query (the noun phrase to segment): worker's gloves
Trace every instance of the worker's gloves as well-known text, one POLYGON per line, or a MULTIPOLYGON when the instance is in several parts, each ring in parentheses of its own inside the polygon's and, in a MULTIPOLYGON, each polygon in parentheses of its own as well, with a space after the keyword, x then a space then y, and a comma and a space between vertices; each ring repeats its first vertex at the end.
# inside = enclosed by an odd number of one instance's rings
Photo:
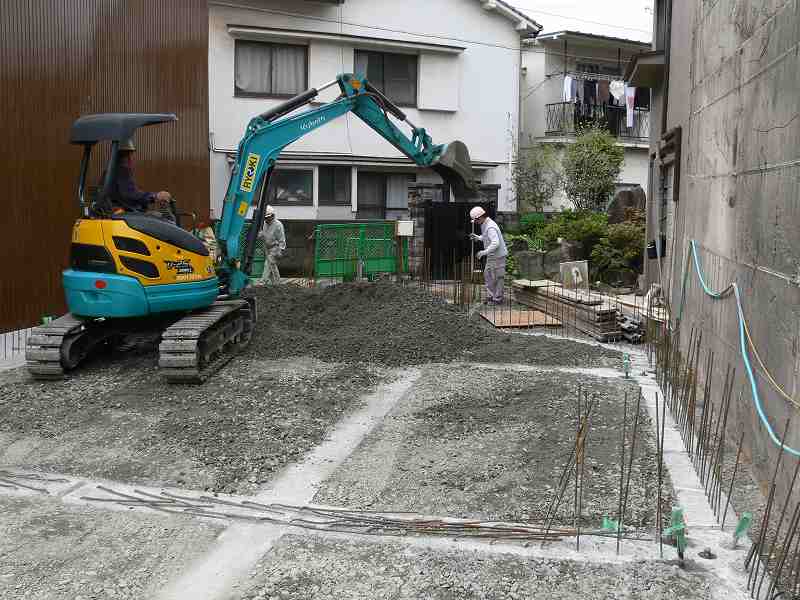
POLYGON ((484 258, 487 254, 488 253, 484 250, 478 251, 476 255, 478 259, 480 259, 484 258))
POLYGON ((481 236, 477 234, 473 233, 471 233, 470 236, 469 236, 472 241, 476 241, 477 242, 482 240, 481 236))

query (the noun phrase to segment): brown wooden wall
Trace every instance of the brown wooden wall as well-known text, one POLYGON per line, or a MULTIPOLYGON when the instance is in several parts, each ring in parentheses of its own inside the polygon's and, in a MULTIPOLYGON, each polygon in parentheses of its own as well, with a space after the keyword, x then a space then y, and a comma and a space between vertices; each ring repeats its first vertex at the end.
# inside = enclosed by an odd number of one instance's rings
MULTIPOLYGON (((59 274, 68 262, 68 248, 72 224, 78 213, 76 185, 82 148, 68 144, 70 124, 81 114, 100 112, 175 112, 179 122, 144 128, 137 134, 136 174, 140 188, 151 191, 166 189, 173 193, 181 208, 207 217, 209 206, 208 99, 208 1, 204 0, 4 0, 0 12, 0 177, 3 200, 0 210, 3 237, 0 254, 0 332, 35 324, 44 314, 59 314, 65 310, 59 274)), ((99 168, 95 163, 92 178, 98 178, 99 168)))

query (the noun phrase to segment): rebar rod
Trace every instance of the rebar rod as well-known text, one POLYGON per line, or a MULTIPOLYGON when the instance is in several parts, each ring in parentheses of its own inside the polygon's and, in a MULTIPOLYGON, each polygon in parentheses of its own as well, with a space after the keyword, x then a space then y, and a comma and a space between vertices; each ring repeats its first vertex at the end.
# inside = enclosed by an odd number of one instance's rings
POLYGON ((621 519, 623 498, 622 497, 624 481, 624 465, 626 438, 627 406, 628 401, 627 390, 624 394, 624 406, 622 436, 620 447, 620 477, 618 501, 618 524, 616 552, 618 555, 620 550, 619 535, 621 532, 621 527, 618 525, 621 519))
MULTIPOLYGON (((777 523, 776 529, 769 552, 767 554, 767 562, 773 555, 778 537, 779 537, 786 511, 791 501, 792 492, 800 469, 800 459, 798 459, 793 475, 788 492, 779 517, 777 523)), ((759 584, 759 593, 765 576, 767 572, 768 563, 766 565, 759 584)))
POLYGON ((714 468, 714 482, 712 486, 711 501, 711 505, 714 512, 718 517, 722 479, 722 468, 727 438, 727 425, 730 408, 732 402, 733 390, 736 372, 734 367, 726 399, 722 426, 720 431, 714 468))
MULTIPOLYGON (((634 417, 634 421, 630 452, 629 455, 629 461, 622 513, 619 523, 619 532, 623 531, 624 519, 628 500, 633 461, 637 436, 639 418, 642 395, 640 390, 637 400, 636 411, 634 417)), ((619 545, 620 539, 618 536, 617 549, 617 553, 619 553, 619 545)))
POLYGON ((791 419, 787 419, 786 426, 781 441, 781 448, 771 482, 769 496, 762 520, 758 543, 752 546, 750 554, 745 562, 745 566, 748 567, 750 562, 755 555, 759 555, 755 563, 754 568, 751 568, 748 580, 748 590, 752 579, 755 583, 753 576, 757 577, 760 566, 763 546, 768 526, 776 488, 776 478, 781 463, 785 441, 791 419))
POLYGON ((740 439, 738 444, 736 458, 733 472, 726 500, 726 503, 722 519, 721 530, 724 530, 725 523, 726 521, 728 508, 731 502, 732 493, 736 476, 740 462, 744 436, 744 430, 740 434, 740 439))
POLYGON ((798 502, 795 507, 786 535, 777 567, 771 579, 767 592, 766 597, 771 598, 775 588, 778 584, 782 573, 786 558, 796 537, 798 524, 800 520, 800 502, 798 502))

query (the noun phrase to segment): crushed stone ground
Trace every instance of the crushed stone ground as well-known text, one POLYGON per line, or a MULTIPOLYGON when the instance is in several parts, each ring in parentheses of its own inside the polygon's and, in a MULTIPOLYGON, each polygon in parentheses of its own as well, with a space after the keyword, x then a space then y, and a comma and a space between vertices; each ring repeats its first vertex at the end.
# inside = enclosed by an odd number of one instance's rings
POLYGON ((635 600, 706 600, 726 598, 726 585, 708 572, 689 572, 664 562, 597 563, 562 560, 525 558, 509 555, 484 555, 463 551, 444 551, 387 542, 366 541, 343 541, 312 536, 304 537, 289 535, 283 537, 274 549, 264 557, 240 591, 231 594, 227 600, 370 600, 375 598, 445 600, 616 600, 620 598, 635 600))
POLYGON ((364 362, 392 366, 409 366, 432 362, 460 360, 595 367, 619 365, 622 356, 619 352, 566 340, 506 333, 495 329, 476 314, 469 318, 464 310, 449 304, 419 288, 384 282, 342 284, 325 288, 306 288, 290 285, 256 288, 252 292, 257 301, 259 321, 250 351, 254 355, 278 358, 312 356, 322 360, 338 362, 364 362))
POLYGON ((20 370, 0 375, 0 464, 99 478, 236 493, 251 493, 281 467, 297 460, 323 438, 343 414, 357 406, 361 395, 371 391, 381 378, 375 369, 321 363, 313 360, 278 361, 250 356, 237 358, 203 386, 167 385, 158 378, 155 355, 99 357, 65 381, 33 382, 20 370))
POLYGON ((177 571, 185 567, 210 548, 222 529, 221 525, 181 516, 145 514, 135 510, 111 511, 64 504, 59 499, 37 498, 12 498, 0 496, 0 598, 8 600, 57 599, 138 600, 151 597, 177 571))
MULTIPOLYGON (((575 444, 578 389, 594 394, 600 402, 592 417, 586 452, 581 525, 600 527, 604 516, 616 518, 619 504, 621 436, 625 393, 629 400, 625 469, 627 474, 636 398, 640 388, 625 379, 607 379, 554 371, 524 373, 472 367, 461 369, 438 366, 427 367, 408 395, 332 477, 324 483, 314 500, 318 503, 387 511, 406 511, 471 518, 543 522, 575 444)), ((629 526, 652 528, 658 497, 655 428, 641 405, 625 524, 629 526)), ((574 512, 574 479, 572 475, 554 523, 572 526, 574 512)), ((668 519, 672 496, 669 475, 665 473, 662 491, 662 515, 668 519)))

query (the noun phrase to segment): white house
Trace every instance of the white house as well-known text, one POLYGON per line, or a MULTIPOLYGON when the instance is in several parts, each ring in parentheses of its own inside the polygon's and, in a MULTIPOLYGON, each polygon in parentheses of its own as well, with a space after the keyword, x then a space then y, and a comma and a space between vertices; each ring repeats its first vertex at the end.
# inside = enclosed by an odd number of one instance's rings
MULTIPOLYGON (((500 0, 408 0, 401 2, 366 0, 209 0, 209 71, 212 209, 218 216, 227 183, 231 158, 250 118, 309 88, 330 81, 340 72, 361 72, 406 112, 412 122, 427 129, 437 144, 461 139, 469 148, 475 170, 483 183, 500 184, 498 210, 509 211, 516 209, 510 182, 510 166, 519 132, 521 38, 535 35, 542 27, 500 0)), ((272 181, 284 191, 275 199, 282 219, 330 219, 393 218, 392 211, 406 209, 408 180, 441 181, 433 172, 416 167, 354 115, 347 115, 297 141, 283 153, 272 181)), ((320 101, 332 101, 337 93, 333 88, 321 94, 320 101)))
MULTIPOLYGON (((523 41, 521 100, 522 111, 520 145, 522 149, 538 143, 551 144, 561 148, 575 140, 575 125, 586 119, 603 118, 625 152, 625 163, 619 179, 618 189, 639 185, 646 191, 649 165, 648 148, 650 115, 649 108, 649 90, 641 89, 635 93, 630 122, 626 108, 623 74, 631 57, 650 49, 650 45, 642 42, 570 31, 545 33, 523 41)), ((562 192, 554 199, 550 211, 570 206, 562 192)))

